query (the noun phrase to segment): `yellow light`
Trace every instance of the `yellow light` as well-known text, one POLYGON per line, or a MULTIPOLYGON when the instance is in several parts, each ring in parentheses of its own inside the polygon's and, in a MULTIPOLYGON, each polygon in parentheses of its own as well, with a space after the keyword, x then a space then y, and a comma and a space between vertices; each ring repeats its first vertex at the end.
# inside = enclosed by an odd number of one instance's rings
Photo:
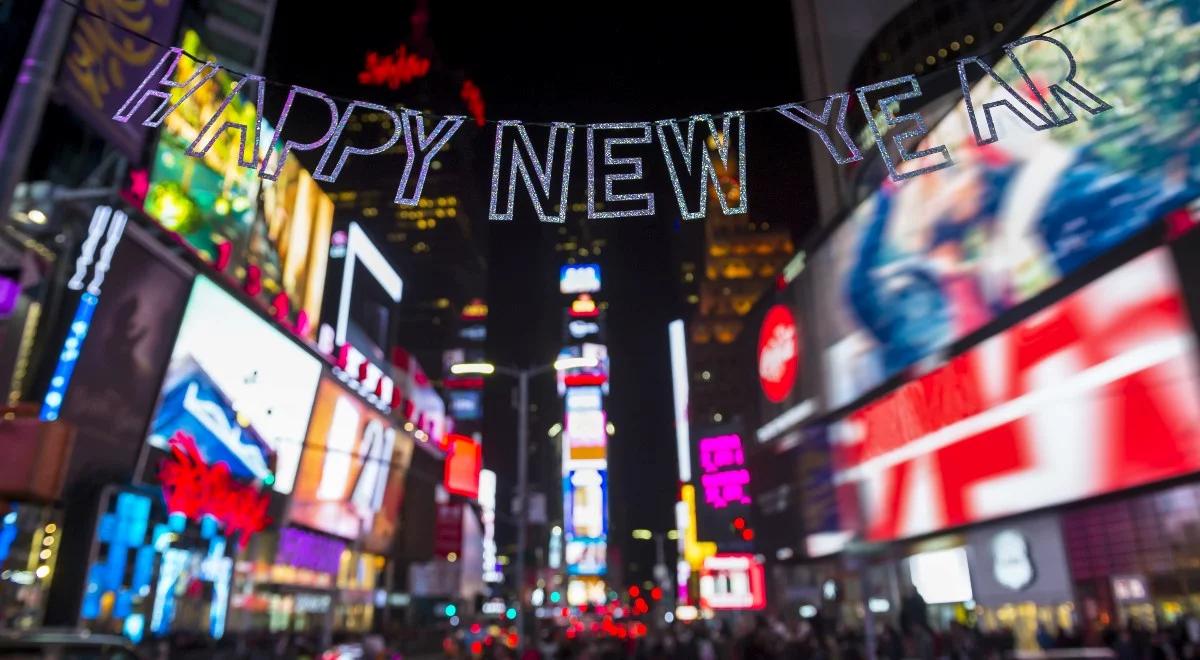
POLYGON ((640 540, 650 540, 653 538, 653 534, 650 530, 646 529, 636 529, 632 531, 632 538, 640 540))
POLYGON ((679 536, 678 530, 673 529, 668 531, 667 536, 668 540, 678 540, 679 536))
POLYGON ((595 301, 587 294, 581 294, 577 299, 572 302, 571 311, 576 314, 589 314, 594 313, 597 309, 595 301))
POLYGON ((39 558, 43 560, 49 559, 52 555, 52 551, 48 548, 42 550, 39 554, 39 558))
POLYGON ((49 575, 50 571, 50 567, 45 565, 41 565, 36 569, 35 574, 39 579, 45 579, 49 575))
POLYGON ((49 523, 45 526, 44 530, 46 534, 54 534, 57 530, 57 525, 54 523, 49 523))
POLYGON ((479 299, 474 299, 462 309, 462 317, 466 319, 477 319, 486 318, 488 314, 488 306, 479 299))
POLYGON ((42 541, 43 545, 48 547, 53 545, 54 543, 54 538, 48 536, 42 539, 44 540, 42 541))

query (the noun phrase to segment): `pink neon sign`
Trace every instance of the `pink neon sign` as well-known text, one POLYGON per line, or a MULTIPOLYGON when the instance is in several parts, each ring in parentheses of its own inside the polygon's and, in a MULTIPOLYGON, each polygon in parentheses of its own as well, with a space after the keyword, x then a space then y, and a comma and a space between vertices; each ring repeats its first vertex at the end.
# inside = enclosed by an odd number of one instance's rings
POLYGON ((746 466, 740 437, 734 434, 700 439, 698 447, 699 461, 702 472, 700 480, 706 504, 716 509, 723 509, 732 504, 742 504, 747 505, 751 502, 748 492, 750 476, 746 466))

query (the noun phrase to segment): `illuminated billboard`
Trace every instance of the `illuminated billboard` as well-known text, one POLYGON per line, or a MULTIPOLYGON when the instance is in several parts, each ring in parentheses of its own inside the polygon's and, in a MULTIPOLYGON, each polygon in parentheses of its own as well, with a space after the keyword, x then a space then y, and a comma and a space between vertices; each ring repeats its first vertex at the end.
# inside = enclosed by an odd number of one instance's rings
POLYGON ((580 469, 571 471, 564 479, 566 496, 564 504, 567 534, 569 539, 603 539, 607 532, 607 494, 606 471, 594 469, 580 469))
POLYGON ((586 540, 574 540, 567 543, 564 550, 567 572, 572 575, 602 575, 606 572, 607 560, 607 543, 602 540, 588 539, 586 540))
POLYGON ((567 294, 593 293, 600 290, 601 286, 600 267, 596 264, 577 264, 573 265, 565 265, 560 268, 560 293, 567 294))
MULTIPOLYGON (((1193 66, 1200 53, 1200 25, 1188 0, 1130 0, 1055 31, 1054 37, 1081 56, 1076 74, 1081 85, 1097 90, 1114 109, 1050 130, 1035 133, 1003 108, 992 108, 999 142, 978 146, 964 104, 958 104, 916 148, 944 145, 954 154, 955 166, 896 184, 885 181, 808 260, 817 282, 814 321, 820 334, 830 407, 850 404, 884 380, 979 329, 1013 306, 1028 300, 1128 238, 1200 196, 1200 141, 1188 137, 1196 124, 1194 106, 1176 84, 1160 84, 1158 80, 1195 80, 1193 66), (1128 75, 1128 65, 1146 56, 1146 44, 1155 44, 1154 76, 1128 75)), ((1058 48, 1039 42, 1020 48, 1020 60, 1037 87, 1066 78, 1067 62, 1058 48)), ((1058 2, 1029 32, 1035 35, 1100 6, 1101 0, 1058 2)), ((1003 89, 987 76, 970 90, 976 106, 1004 99, 1003 89)), ((1023 92, 1026 88, 1009 58, 999 58, 994 72, 1023 92)))
MULTIPOLYGON (((156 149, 144 210, 168 229, 178 233, 211 262, 217 258, 219 244, 240 250, 246 244, 255 221, 260 180, 256 170, 239 166, 239 148, 243 148, 242 161, 255 162, 254 145, 268 142, 266 135, 255 136, 256 104, 240 97, 220 108, 239 81, 221 70, 175 110, 166 116, 156 149), (203 159, 187 156, 187 149, 217 110, 219 122, 229 121, 247 125, 245 146, 239 146, 238 131, 222 131, 203 159)), ((199 59, 179 58, 173 77, 174 82, 188 81, 212 55, 194 30, 185 30, 180 47, 199 59)), ((181 86, 171 92, 172 104, 181 101, 185 88, 181 86)))
POLYGON ((1200 404, 1195 339, 1167 248, 1158 248, 1122 266, 930 372, 850 414, 834 433, 834 479, 843 513, 858 513, 865 536, 873 542, 905 537, 1117 491, 1200 470, 1200 404))
POLYGON ((444 463, 444 475, 443 486, 450 493, 473 499, 478 498, 480 485, 480 474, 482 467, 482 448, 480 443, 469 437, 457 434, 448 434, 446 438, 448 453, 444 463))
POLYGON ((205 461, 227 460, 231 471, 264 481, 281 493, 291 493, 321 371, 320 361, 208 278, 196 277, 175 343, 156 412, 150 426, 149 443, 166 451, 171 435, 182 429, 194 436, 205 461))
POLYGON ((283 291, 288 297, 292 308, 303 311, 314 329, 320 314, 327 272, 328 254, 334 215, 334 203, 294 156, 289 154, 277 180, 263 182, 263 209, 265 222, 257 226, 260 230, 252 233, 248 248, 248 261, 262 269, 263 289, 269 296, 283 291))
MULTIPOLYGON (((602 409, 574 409, 568 404, 564 420, 563 443, 563 464, 565 470, 586 467, 603 469, 606 465, 607 445, 606 415, 602 409)), ((597 389, 595 388, 573 388, 568 391, 568 396, 576 389, 597 389)))
POLYGON ((335 379, 322 379, 313 411, 313 417, 291 503, 291 522, 347 539, 362 541, 364 548, 371 552, 387 552, 398 528, 405 478, 414 446, 408 435, 396 433, 389 419, 345 389, 335 379))
POLYGON ((701 607, 711 610, 762 610, 766 604, 765 577, 764 566, 751 554, 717 554, 704 559, 699 582, 701 607))

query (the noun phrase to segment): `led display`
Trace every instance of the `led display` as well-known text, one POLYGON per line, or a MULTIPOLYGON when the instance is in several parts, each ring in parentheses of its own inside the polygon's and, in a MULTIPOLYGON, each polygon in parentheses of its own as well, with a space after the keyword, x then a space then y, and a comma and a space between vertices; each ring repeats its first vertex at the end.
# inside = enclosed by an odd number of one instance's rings
POLYGON ((330 379, 321 382, 291 505, 291 522, 351 540, 362 539, 364 549, 373 552, 386 552, 399 526, 405 475, 412 457, 413 443, 408 435, 398 434, 390 424, 390 420, 330 379))
POLYGON ((186 430, 193 436, 203 458, 210 463, 225 459, 233 472, 265 481, 279 493, 291 493, 321 371, 319 360, 205 276, 196 278, 186 307, 150 431, 149 443, 164 450, 175 431, 186 430))
POLYGON ((1195 340, 1167 248, 1157 248, 1109 273, 934 370, 854 412, 835 430, 834 478, 842 512, 862 516, 859 526, 872 541, 904 537, 1108 493, 1200 470, 1200 403, 1195 340))

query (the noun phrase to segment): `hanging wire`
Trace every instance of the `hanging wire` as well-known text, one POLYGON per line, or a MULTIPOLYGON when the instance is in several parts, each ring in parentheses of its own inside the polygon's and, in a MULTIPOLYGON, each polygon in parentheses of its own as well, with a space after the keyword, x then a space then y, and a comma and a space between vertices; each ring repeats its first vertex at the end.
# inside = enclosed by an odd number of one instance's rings
MULTIPOLYGON (((136 31, 84 6, 80 3, 73 0, 59 0, 91 18, 102 21, 128 34, 167 50, 175 47, 136 31)), ((1038 36, 1045 36, 1073 24, 1120 3, 1125 0, 1108 0, 1108 1, 1038 34, 1038 36)), ((805 105, 826 100, 830 95, 768 106, 741 111, 732 111, 747 114, 776 112, 781 108, 794 104, 805 105)), ((524 125, 547 127, 559 126, 586 127, 589 123, 527 121, 515 120, 524 125)), ((435 120, 450 116, 429 111, 410 108, 402 104, 390 104, 391 108, 402 111, 413 110, 435 120)), ((942 65, 929 70, 925 73, 915 76, 918 79, 927 79, 953 67, 942 65)), ((266 79, 263 84, 282 89, 291 89, 293 85, 277 81, 266 79)), ((243 78, 251 75, 222 65, 215 65, 235 76, 243 78)), ((182 54, 197 63, 203 64, 210 62, 180 48, 182 54)), ((331 99, 343 103, 350 103, 358 99, 329 95, 331 99)), ((1003 49, 993 49, 988 51, 983 51, 979 55, 1000 54, 1003 49)), ((495 125, 505 120, 485 119, 484 123, 495 125)), ((670 118, 665 121, 680 121, 687 118, 670 118)))

